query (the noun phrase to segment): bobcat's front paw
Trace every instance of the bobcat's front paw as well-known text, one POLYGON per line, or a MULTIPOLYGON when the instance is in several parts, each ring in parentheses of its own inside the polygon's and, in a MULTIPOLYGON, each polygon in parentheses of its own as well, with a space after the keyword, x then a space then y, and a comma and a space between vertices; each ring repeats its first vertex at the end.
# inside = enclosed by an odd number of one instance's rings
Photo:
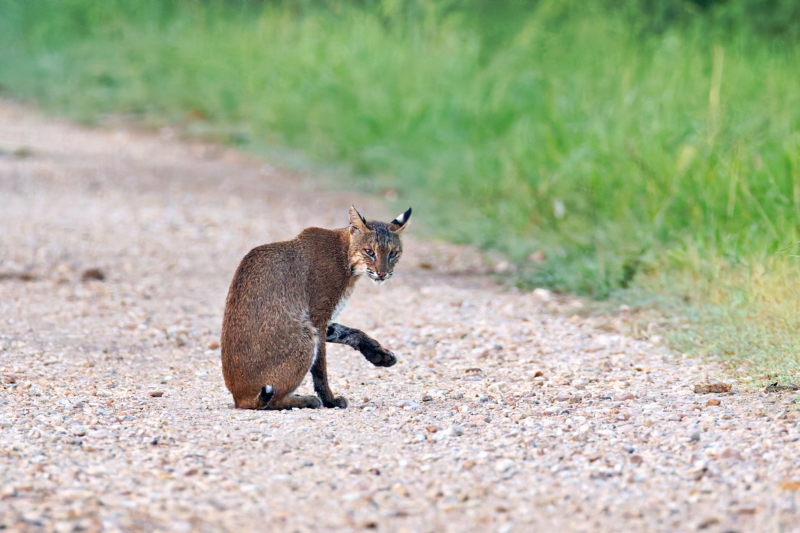
POLYGON ((379 345, 368 349, 362 352, 365 357, 369 361, 375 366, 384 367, 390 367, 397 363, 397 357, 390 351, 379 345))
POLYGON ((324 407, 329 408, 340 408, 345 409, 349 406, 349 402, 345 397, 341 396, 334 396, 331 401, 323 401, 324 407))

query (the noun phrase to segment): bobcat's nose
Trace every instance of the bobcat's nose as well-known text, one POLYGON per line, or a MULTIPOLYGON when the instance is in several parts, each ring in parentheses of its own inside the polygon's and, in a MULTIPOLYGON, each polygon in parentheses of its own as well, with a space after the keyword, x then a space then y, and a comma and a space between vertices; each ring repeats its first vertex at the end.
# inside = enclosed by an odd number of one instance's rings
POLYGON ((377 278, 380 280, 384 280, 388 274, 388 272, 386 272, 378 271, 377 273, 376 271, 377 278))

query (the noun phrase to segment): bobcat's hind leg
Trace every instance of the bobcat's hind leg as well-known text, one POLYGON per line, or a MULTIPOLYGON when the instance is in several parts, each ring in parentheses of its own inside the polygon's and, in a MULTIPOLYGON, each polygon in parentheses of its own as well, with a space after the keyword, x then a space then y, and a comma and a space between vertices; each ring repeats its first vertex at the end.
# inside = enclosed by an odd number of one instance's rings
POLYGON ((343 408, 347 408, 349 404, 348 400, 342 396, 334 396, 329 385, 327 375, 326 357, 325 342, 320 342, 314 362, 311 368, 311 372, 315 390, 321 400, 324 407, 331 408, 336 407, 343 408))
POLYGON ((316 395, 305 395, 303 396, 291 394, 279 400, 273 399, 266 408, 270 410, 279 410, 295 408, 310 408, 315 409, 321 407, 322 403, 316 395))
POLYGON ((243 409, 272 410, 276 410, 296 408, 319 408, 321 404, 320 400, 315 396, 286 395, 283 398, 275 399, 274 389, 270 386, 264 386, 256 397, 239 401, 237 408, 243 409))
POLYGON ((300 342, 296 344, 285 352, 285 357, 281 364, 271 372, 273 394, 265 409, 276 410, 298 408, 318 408, 323 404, 316 395, 297 395, 293 393, 300 385, 307 374, 315 359, 321 342, 318 331, 309 321, 305 321, 300 324, 300 342))
POLYGON ((326 333, 326 341, 329 342, 348 345, 362 353, 366 359, 376 366, 385 367, 393 366, 397 361, 396 356, 390 351, 382 347, 379 342, 357 329, 347 327, 336 323, 332 323, 328 325, 326 333))

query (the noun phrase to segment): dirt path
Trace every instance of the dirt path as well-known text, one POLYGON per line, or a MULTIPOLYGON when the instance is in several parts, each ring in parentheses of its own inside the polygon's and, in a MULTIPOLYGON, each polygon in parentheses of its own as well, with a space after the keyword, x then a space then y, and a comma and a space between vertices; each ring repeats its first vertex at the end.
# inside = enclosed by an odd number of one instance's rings
MULTIPOLYGON (((232 151, 120 130, 89 130, 42 118, 21 107, 0 103, 0 495, 0 527, 12 531, 350 531, 363 528, 384 531, 703 531, 776 532, 800 531, 800 443, 794 396, 753 394, 695 395, 689 387, 707 370, 692 360, 673 359, 657 347, 608 329, 604 318, 567 318, 572 302, 543 293, 507 293, 474 271, 479 262, 469 251, 410 240, 395 278, 379 289, 362 282, 340 322, 366 330, 401 356, 398 366, 378 370, 346 347, 329 346, 332 387, 352 401, 347 411, 240 412, 233 410, 220 373, 218 342, 225 292, 238 261, 254 245, 289 238, 305 226, 342 227, 354 197, 314 190, 312 183, 232 151), (81 281, 82 273, 91 268, 101 268, 106 281, 81 281)), ((358 198, 361 211, 376 218, 387 215, 377 200, 358 198)))

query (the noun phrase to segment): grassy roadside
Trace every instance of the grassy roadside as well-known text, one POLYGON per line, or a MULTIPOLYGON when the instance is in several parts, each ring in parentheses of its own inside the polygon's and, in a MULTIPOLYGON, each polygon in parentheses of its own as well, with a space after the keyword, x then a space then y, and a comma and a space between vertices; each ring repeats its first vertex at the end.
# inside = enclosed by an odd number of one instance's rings
POLYGON ((797 41, 768 38, 736 23, 736 2, 720 10, 654 31, 650 14, 609 9, 605 2, 539 1, 522 8, 513 2, 488 14, 480 5, 439 1, 373 2, 367 8, 349 3, 171 2, 0 0, 0 87, 5 93, 83 122, 98 122, 105 114, 123 114, 144 125, 175 125, 188 135, 202 135, 257 151, 273 145, 302 150, 314 162, 348 166, 346 186, 389 191, 404 205, 412 203, 420 221, 440 237, 500 250, 518 264, 517 281, 524 286, 542 286, 602 299, 635 301, 685 318, 669 339, 680 351, 747 363, 753 373, 798 380, 797 329, 800 294, 796 261, 777 252, 800 237, 800 46, 797 41), (534 250, 544 252, 544 264, 527 260, 534 250))
POLYGON ((797 333, 800 326, 800 267, 790 258, 771 257, 734 265, 718 259, 703 266, 704 270, 646 274, 629 289, 614 293, 601 309, 614 312, 618 305, 625 304, 632 308, 632 323, 641 331, 662 336, 669 347, 680 353, 721 363, 744 388, 761 389, 772 382, 800 383, 800 337, 797 333))

